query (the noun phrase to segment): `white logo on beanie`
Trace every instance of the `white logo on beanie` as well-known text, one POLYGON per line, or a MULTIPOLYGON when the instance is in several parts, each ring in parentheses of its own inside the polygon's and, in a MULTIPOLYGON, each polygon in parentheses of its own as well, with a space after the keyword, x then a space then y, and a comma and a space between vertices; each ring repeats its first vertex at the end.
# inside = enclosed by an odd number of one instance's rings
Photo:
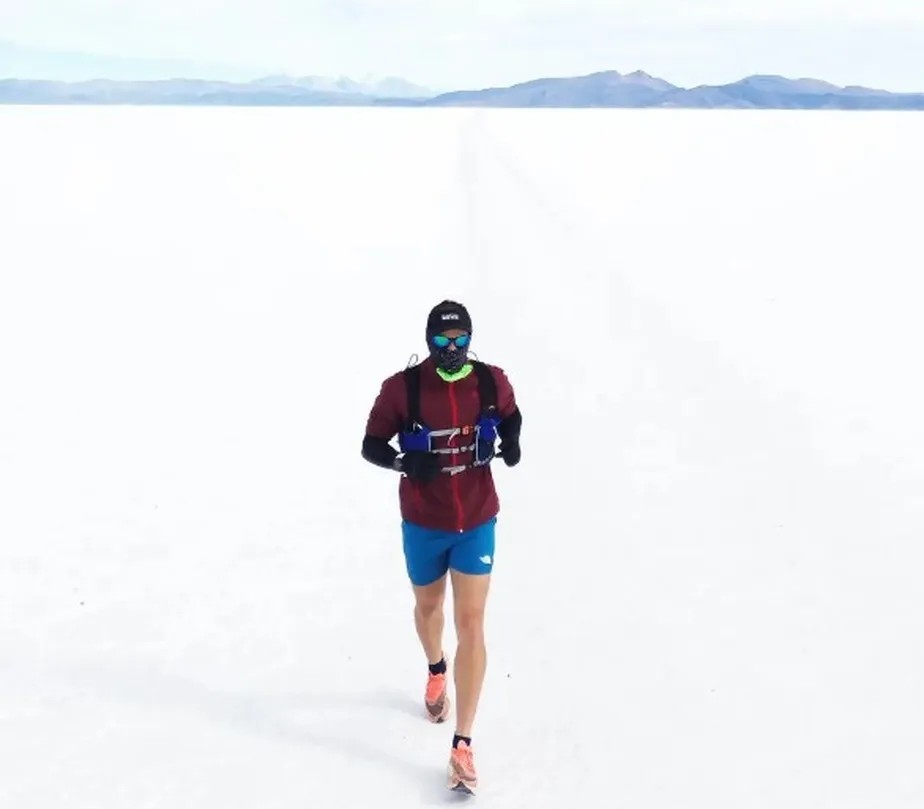
POLYGON ((460 318, 459 314, 455 313, 446 313, 441 315, 441 320, 459 320, 460 318))

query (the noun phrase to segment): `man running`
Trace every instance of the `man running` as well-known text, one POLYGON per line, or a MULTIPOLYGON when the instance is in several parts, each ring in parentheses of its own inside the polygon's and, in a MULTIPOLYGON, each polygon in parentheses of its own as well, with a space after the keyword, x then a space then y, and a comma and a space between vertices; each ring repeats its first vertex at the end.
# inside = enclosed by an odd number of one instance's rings
POLYGON ((485 672, 484 614, 495 551, 495 527, 500 505, 490 467, 499 438, 499 454, 506 466, 515 466, 520 460, 519 436, 522 419, 510 381, 499 367, 468 360, 473 324, 464 305, 447 299, 436 306, 428 316, 425 335, 430 355, 422 362, 384 380, 368 418, 361 455, 372 464, 400 472, 399 497, 406 567, 415 597, 414 624, 429 666, 424 698, 426 713, 432 722, 443 722, 448 715, 447 664, 442 644, 447 573, 452 581, 455 626, 458 642, 454 663, 454 681, 457 703, 455 729, 449 763, 449 788, 474 792, 477 786, 472 747, 472 730, 485 672), (400 452, 389 443, 397 434, 400 452))

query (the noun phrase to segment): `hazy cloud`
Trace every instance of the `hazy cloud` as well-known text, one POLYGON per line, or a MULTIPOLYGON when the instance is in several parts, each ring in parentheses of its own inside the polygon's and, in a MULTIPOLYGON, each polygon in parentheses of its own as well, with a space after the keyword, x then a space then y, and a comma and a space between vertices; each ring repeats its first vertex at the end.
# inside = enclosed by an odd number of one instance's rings
POLYGON ((368 73, 402 75, 411 80, 445 89, 514 82, 540 75, 572 75, 606 69, 645 69, 682 84, 729 80, 757 71, 816 76, 840 83, 868 83, 908 90, 924 75, 924 3, 919 0, 762 0, 567 0, 276 0, 41 0, 1 0, 0 29, 4 38, 38 49, 80 51, 111 56, 173 59, 254 67, 255 71, 363 75, 368 73))

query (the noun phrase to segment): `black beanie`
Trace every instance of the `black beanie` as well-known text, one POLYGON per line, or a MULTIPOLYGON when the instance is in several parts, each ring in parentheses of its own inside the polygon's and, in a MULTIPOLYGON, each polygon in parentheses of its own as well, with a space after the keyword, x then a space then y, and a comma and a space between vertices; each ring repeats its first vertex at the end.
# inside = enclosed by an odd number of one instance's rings
POLYGON ((434 335, 450 329, 458 329, 463 330, 471 334, 472 330, 472 323, 468 312, 464 305, 455 301, 445 300, 431 310, 427 322, 427 339, 434 335))

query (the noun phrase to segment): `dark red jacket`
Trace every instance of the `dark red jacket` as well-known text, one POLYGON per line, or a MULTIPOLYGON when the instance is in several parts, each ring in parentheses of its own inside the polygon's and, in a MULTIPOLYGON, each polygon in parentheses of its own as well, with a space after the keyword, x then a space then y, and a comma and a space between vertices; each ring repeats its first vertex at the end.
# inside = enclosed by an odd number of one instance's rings
MULTIPOLYGON (((490 464, 454 474, 440 473, 433 481, 421 482, 402 476, 399 485, 400 512, 404 520, 426 527, 457 532, 468 530, 496 516, 499 511, 499 500, 494 484, 490 464)), ((447 382, 439 376, 431 359, 421 362, 420 387, 420 420, 431 430, 459 428, 460 432, 454 439, 434 438, 435 447, 465 446, 471 444, 471 431, 481 413, 478 379, 475 372, 456 382, 447 382)), ((368 418, 365 434, 390 442, 404 427, 409 414, 403 373, 398 373, 384 380, 368 418)), ((517 408, 513 388, 502 368, 489 365, 496 381, 498 416, 508 418, 517 408)), ((442 466, 471 463, 473 451, 452 455, 440 455, 442 466)))

